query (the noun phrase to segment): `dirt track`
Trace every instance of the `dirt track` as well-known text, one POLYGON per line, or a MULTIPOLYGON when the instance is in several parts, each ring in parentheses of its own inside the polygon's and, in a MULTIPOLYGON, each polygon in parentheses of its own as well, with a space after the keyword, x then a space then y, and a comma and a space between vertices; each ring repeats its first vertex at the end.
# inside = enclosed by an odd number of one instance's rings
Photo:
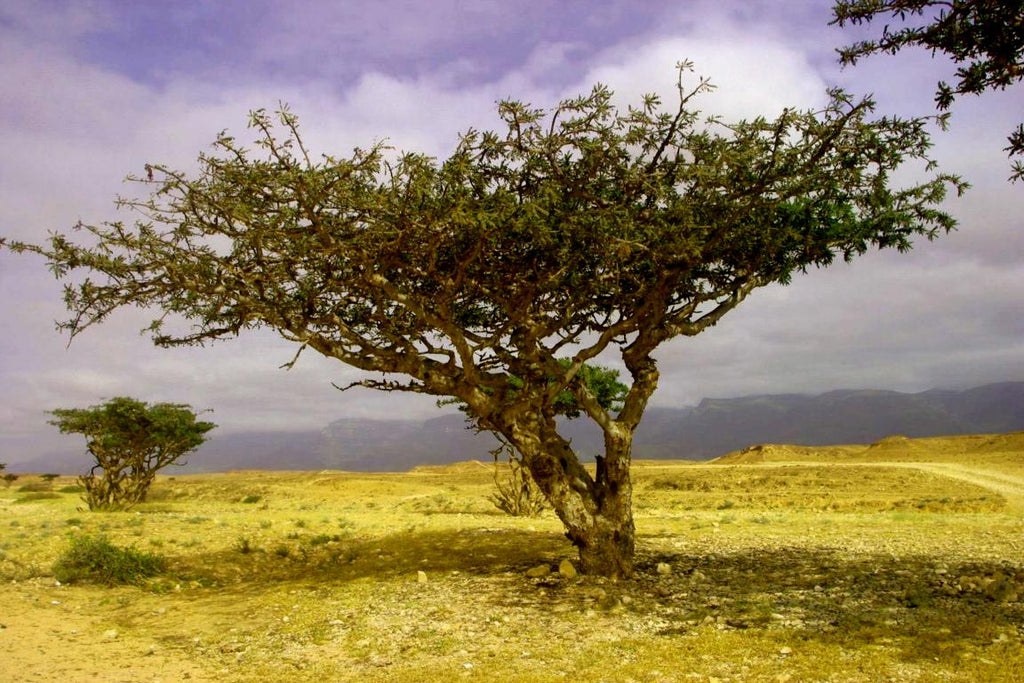
POLYGON ((901 463, 878 463, 881 465, 916 469, 978 485, 996 492, 1006 497, 1008 506, 1015 511, 1024 511, 1024 478, 983 468, 979 466, 968 466, 951 463, 907 462, 901 463))

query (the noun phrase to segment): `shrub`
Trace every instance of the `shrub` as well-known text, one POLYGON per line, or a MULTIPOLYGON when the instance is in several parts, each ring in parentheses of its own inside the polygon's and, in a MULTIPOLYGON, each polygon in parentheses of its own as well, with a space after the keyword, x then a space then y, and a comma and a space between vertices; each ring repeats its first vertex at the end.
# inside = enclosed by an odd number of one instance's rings
POLYGON ((520 459, 509 444, 505 443, 492 453, 495 459, 494 474, 494 493, 488 498, 498 509, 512 516, 538 516, 544 511, 547 501, 520 459), (508 458, 507 466, 503 466, 499 461, 501 451, 506 451, 508 458))
POLYGON ((312 546, 324 545, 333 542, 338 542, 342 539, 339 535, 319 534, 312 537, 308 540, 309 545, 312 546))
POLYGON ((163 571, 166 562, 161 557, 132 548, 124 548, 113 545, 106 537, 76 536, 71 538, 69 548, 57 559, 53 566, 52 571, 55 578, 63 583, 94 581, 108 585, 121 584, 134 584, 163 571))
POLYGON ((251 539, 247 536, 239 536, 236 540, 234 547, 236 551, 242 554, 250 554, 253 550, 251 539))

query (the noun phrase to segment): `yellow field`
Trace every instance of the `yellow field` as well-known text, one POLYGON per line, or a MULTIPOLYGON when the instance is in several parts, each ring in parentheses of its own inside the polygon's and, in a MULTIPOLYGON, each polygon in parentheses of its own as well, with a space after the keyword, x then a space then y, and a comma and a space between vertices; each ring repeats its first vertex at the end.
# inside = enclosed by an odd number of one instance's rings
POLYGON ((806 448, 771 446, 731 455, 712 463, 645 461, 635 466, 639 569, 636 580, 618 583, 586 577, 526 576, 527 569, 575 557, 553 514, 516 519, 499 513, 490 502, 492 465, 470 463, 391 474, 244 472, 159 478, 148 503, 127 514, 83 512, 70 477, 47 484, 27 475, 0 493, 0 681, 424 681, 1024 681, 1024 434, 955 439, 887 440, 871 447, 806 448), (167 558, 169 570, 141 586, 57 585, 50 568, 75 534, 99 535, 167 558))

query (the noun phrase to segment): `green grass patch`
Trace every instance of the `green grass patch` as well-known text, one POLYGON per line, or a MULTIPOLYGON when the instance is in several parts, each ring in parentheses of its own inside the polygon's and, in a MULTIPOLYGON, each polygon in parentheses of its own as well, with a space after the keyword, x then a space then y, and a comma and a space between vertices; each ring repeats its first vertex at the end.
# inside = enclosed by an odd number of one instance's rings
POLYGON ((104 536, 93 537, 84 535, 72 537, 68 549, 59 556, 52 569, 54 577, 63 583, 92 582, 109 585, 122 584, 136 584, 163 571, 165 567, 165 560, 157 555, 143 552, 133 548, 116 546, 104 536))
POLYGON ((25 503, 43 500, 52 500, 61 498, 60 494, 50 491, 33 491, 19 498, 16 502, 19 503, 25 503))

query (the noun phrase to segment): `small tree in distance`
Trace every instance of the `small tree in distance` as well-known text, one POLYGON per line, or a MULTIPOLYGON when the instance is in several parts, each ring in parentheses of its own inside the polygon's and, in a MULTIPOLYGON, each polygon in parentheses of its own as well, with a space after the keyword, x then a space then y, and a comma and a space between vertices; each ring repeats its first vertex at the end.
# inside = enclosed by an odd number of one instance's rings
POLYGON ((58 427, 62 433, 79 433, 85 436, 88 450, 96 462, 87 474, 78 478, 85 491, 83 498, 91 510, 124 510, 144 501, 157 472, 172 464, 180 464, 178 460, 204 443, 206 433, 216 427, 213 423, 200 421, 189 406, 180 404, 158 403, 150 405, 132 398, 118 397, 86 409, 57 409, 50 413, 56 417, 49 423, 58 427))
POLYGON ((89 234, 86 243, 55 233, 46 245, 12 243, 12 249, 44 254, 57 278, 83 268, 94 275, 64 288, 70 319, 61 325, 73 337, 123 306, 156 308, 150 330, 157 345, 199 345, 261 327, 273 328, 286 339, 366 372, 366 378, 348 385, 453 398, 465 404, 472 421, 511 444, 578 547, 582 571, 616 577, 632 575, 635 547, 630 468, 633 436, 659 380, 654 351, 676 337, 695 336, 717 323, 757 288, 790 281, 792 274, 860 255, 872 246, 909 250, 915 236, 931 238, 954 227, 953 219, 937 207, 949 189, 965 189, 958 177, 940 173, 905 187, 893 187, 892 173, 914 159, 931 168, 927 119, 872 118, 873 104, 832 90, 828 104, 816 111, 786 110, 776 118, 735 122, 707 121, 693 106, 695 96, 711 88, 705 80, 686 86, 687 63, 679 69, 678 102, 666 109, 654 94, 623 111, 613 106, 611 91, 600 85, 547 111, 509 100, 498 105, 504 132, 467 131, 451 155, 441 162, 421 154, 393 154, 381 143, 344 158, 316 157, 305 148, 294 114, 254 112, 255 149, 223 133, 192 175, 154 164, 138 182, 154 191, 147 199, 120 202, 140 215, 133 227, 120 222, 77 226, 89 234), (577 411, 601 427, 605 447, 594 474, 587 470, 558 425, 567 393, 577 411), (628 392, 613 409, 602 404, 583 380, 586 365, 616 354, 628 376, 628 392), (176 330, 164 321, 185 318, 192 327, 176 330))

